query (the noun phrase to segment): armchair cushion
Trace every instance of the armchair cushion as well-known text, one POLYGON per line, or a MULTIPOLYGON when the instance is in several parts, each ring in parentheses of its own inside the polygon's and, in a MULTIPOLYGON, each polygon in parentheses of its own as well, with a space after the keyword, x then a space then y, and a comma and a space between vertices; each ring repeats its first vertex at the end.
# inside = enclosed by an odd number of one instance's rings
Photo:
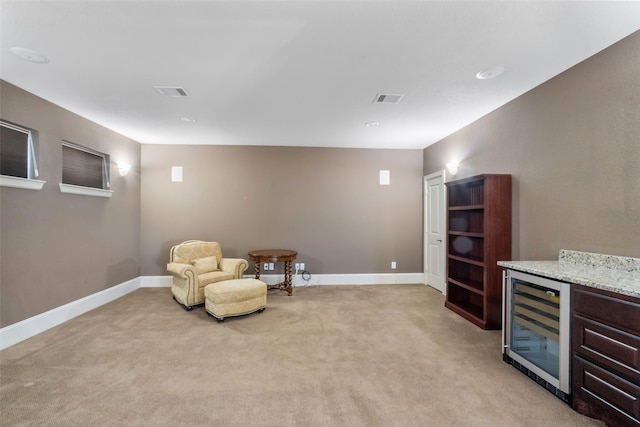
POLYGON ((210 272, 198 275, 198 283, 199 281, 198 287, 203 288, 211 283, 235 279, 234 278, 234 275, 230 273, 222 271, 213 271, 215 272, 210 272))
POLYGON ((216 256, 210 256, 208 257, 200 258, 196 259, 191 262, 194 266, 198 275, 200 275, 216 271, 219 271, 218 260, 216 256))

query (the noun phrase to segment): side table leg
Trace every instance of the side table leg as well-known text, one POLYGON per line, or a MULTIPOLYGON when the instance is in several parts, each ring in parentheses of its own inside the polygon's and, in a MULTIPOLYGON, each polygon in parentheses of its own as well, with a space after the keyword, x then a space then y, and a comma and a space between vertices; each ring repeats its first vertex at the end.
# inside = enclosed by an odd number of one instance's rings
POLYGON ((290 261, 286 261, 285 264, 285 279, 286 289, 290 297, 292 294, 292 262, 290 261))
POLYGON ((260 277, 260 262, 255 262, 255 269, 254 267, 255 275, 255 279, 259 279, 260 277))

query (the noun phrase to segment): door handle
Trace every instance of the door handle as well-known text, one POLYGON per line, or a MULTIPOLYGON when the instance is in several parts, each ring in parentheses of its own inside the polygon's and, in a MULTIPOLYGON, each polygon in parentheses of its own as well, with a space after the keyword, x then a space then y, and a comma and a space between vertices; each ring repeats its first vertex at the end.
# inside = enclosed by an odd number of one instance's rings
POLYGON ((435 241, 442 242, 442 239, 438 239, 435 241))

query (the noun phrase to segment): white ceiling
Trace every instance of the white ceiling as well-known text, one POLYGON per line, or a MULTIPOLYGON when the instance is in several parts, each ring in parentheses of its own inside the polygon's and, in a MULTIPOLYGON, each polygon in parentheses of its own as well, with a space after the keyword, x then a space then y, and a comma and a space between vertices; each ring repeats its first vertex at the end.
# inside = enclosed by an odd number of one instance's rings
POLYGON ((0 1, 1 31, 0 78, 141 143, 174 144, 267 145, 423 149, 630 34, 640 29, 640 2, 592 1, 117 1, 0 1), (31 63, 10 53, 10 46, 31 49, 49 58, 46 64, 31 63), (158 85, 183 87, 191 97, 179 99, 162 97, 153 87, 158 85), (506 72, 493 80, 477 80, 476 72, 495 65, 503 66, 506 72), (372 103, 377 93, 406 94, 398 105, 372 103), (366 122, 379 122, 379 126, 367 127, 366 122), (195 123, 184 122, 182 118, 196 119, 195 123))

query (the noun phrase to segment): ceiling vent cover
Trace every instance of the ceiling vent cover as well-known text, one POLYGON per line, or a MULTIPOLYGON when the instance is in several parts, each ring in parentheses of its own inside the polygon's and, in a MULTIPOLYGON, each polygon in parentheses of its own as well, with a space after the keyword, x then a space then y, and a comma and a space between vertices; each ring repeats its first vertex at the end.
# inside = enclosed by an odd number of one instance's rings
POLYGON ((373 102, 374 103, 394 104, 398 104, 402 99, 404 96, 404 94, 384 94, 381 93, 377 94, 373 102))
POLYGON ((153 86, 157 91, 164 96, 169 97, 189 97, 189 95, 184 88, 179 87, 159 86, 153 86))

